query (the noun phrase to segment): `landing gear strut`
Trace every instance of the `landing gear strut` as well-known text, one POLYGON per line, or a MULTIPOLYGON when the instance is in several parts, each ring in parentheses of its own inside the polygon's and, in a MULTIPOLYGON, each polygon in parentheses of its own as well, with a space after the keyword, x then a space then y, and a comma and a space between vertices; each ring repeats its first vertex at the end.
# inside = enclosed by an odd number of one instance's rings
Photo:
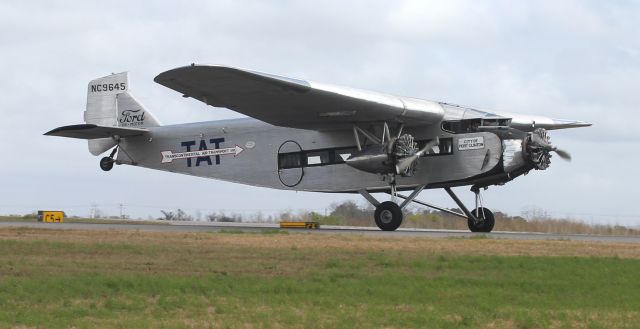
POLYGON ((494 216, 492 212, 488 209, 483 207, 480 207, 473 211, 473 213, 476 217, 476 221, 470 218, 468 220, 468 226, 471 232, 491 232, 494 226, 495 222, 494 216))
POLYGON ((493 213, 489 209, 482 207, 482 198, 480 192, 480 188, 474 185, 471 189, 475 194, 475 210, 471 212, 475 219, 474 221, 471 217, 468 220, 468 226, 471 232, 491 232, 493 228, 495 223, 495 219, 493 213))
POLYGON ((440 143, 438 136, 426 143, 419 149, 418 144, 410 134, 403 134, 403 124, 399 124, 396 134, 392 134, 386 121, 382 123, 382 129, 380 138, 376 137, 374 132, 369 132, 354 124, 353 131, 358 151, 351 155, 345 160, 346 164, 356 169, 371 173, 378 174, 389 186, 388 192, 391 196, 391 201, 379 202, 364 189, 358 192, 376 207, 374 218, 377 225, 381 230, 388 231, 396 230, 401 224, 403 217, 402 211, 410 202, 414 202, 467 219, 469 229, 473 232, 490 232, 494 225, 494 216, 488 209, 481 207, 480 186, 474 185, 471 190, 476 194, 476 204, 474 212, 470 212, 448 186, 443 188, 457 204, 464 214, 428 204, 415 199, 427 185, 418 185, 408 197, 397 193, 396 177, 409 177, 413 175, 417 167, 419 158, 440 143), (364 147, 361 142, 360 135, 364 136, 365 140, 364 147), (398 205, 397 198, 405 199, 402 203, 398 205), (367 141, 373 144, 366 145, 367 141))
POLYGON ((467 219, 468 227, 471 232, 491 232, 495 223, 494 215, 489 209, 482 207, 482 200, 479 188, 474 186, 471 190, 475 193, 476 199, 476 207, 471 213, 449 187, 444 188, 445 190, 465 214, 467 219))
POLYGON ((415 199, 418 195, 425 187, 425 185, 417 186, 409 196, 404 196, 394 191, 393 184, 390 193, 393 201, 378 202, 368 191, 364 190, 358 192, 376 207, 374 217, 376 225, 383 231, 394 231, 401 225, 403 218, 402 209, 411 202, 432 208, 466 219, 470 232, 491 232, 495 223, 495 219, 493 214, 489 209, 482 207, 482 200, 479 189, 474 187, 472 190, 476 195, 476 205, 474 209, 470 211, 460 200, 449 187, 444 187, 445 190, 456 203, 463 213, 461 213, 437 206, 415 199), (405 199, 400 205, 395 202, 396 198, 405 199))
POLYGON ((108 157, 103 157, 100 161, 100 168, 104 171, 109 171, 113 168, 114 162, 115 162, 114 157, 117 151, 118 147, 116 146, 108 157))
POLYGON ((425 185, 418 186, 408 197, 402 196, 395 191, 395 184, 392 184, 390 193, 393 201, 387 201, 380 203, 365 189, 358 192, 373 205, 376 207, 374 218, 376 224, 382 231, 394 231, 402 224, 403 216, 402 209, 412 201, 414 201, 415 197, 425 188, 425 185), (397 196, 405 199, 399 206, 395 201, 397 196))

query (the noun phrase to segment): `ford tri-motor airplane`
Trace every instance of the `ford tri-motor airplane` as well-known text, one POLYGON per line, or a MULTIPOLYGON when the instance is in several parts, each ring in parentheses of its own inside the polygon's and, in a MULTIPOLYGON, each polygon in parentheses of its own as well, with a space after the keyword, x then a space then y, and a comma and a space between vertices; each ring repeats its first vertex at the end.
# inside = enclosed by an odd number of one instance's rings
POLYGON ((107 172, 116 164, 125 164, 278 189, 321 192, 358 193, 375 206, 375 222, 381 230, 395 230, 402 224, 402 209, 414 202, 465 218, 472 232, 491 232, 495 223, 493 213, 481 205, 480 190, 492 185, 501 185, 533 170, 544 170, 550 165, 551 152, 570 160, 569 154, 551 145, 547 130, 591 126, 587 122, 551 119, 544 117, 487 111, 446 103, 384 94, 289 78, 231 67, 192 65, 160 73, 154 81, 178 92, 185 98, 192 98, 211 106, 228 108, 252 118, 169 125, 163 125, 131 95, 127 72, 92 80, 88 85, 87 104, 83 124, 60 127, 49 131, 46 135, 88 139, 90 153, 98 155, 112 149, 111 154, 100 161, 100 167, 107 172), (416 200, 421 190, 443 188, 459 206, 461 213, 416 200), (476 196, 476 206, 469 210, 452 191, 450 187, 470 185, 476 196), (391 193, 391 201, 379 202, 371 192, 391 193), (412 191, 408 196, 400 191, 412 191))

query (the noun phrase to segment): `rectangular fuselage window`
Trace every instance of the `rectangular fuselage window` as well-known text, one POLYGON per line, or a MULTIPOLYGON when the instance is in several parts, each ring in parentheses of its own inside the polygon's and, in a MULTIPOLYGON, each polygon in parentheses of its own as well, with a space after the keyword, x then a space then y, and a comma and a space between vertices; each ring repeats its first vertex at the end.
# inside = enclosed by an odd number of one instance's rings
POLYGON ((326 165, 331 164, 331 161, 330 154, 329 150, 321 150, 317 151, 311 151, 305 152, 306 158, 306 165, 309 166, 313 166, 326 165))
POLYGON ((302 167, 302 160, 301 162, 302 157, 300 156, 302 156, 301 152, 297 152, 293 153, 283 153, 278 155, 278 161, 280 170, 281 169, 298 168, 302 167))
MULTIPOLYGON (((283 153, 278 155, 278 161, 279 169, 285 169, 320 166, 342 164, 353 154, 358 151, 356 147, 342 147, 344 148, 312 150, 289 153, 283 153)), ((439 144, 430 148, 422 157, 428 156, 447 155, 453 154, 453 138, 441 138, 439 144)), ((423 148, 430 140, 417 141, 419 149, 423 148)))
POLYGON ((357 152, 357 147, 343 147, 343 148, 312 150, 299 152, 285 153, 278 154, 278 163, 279 169, 285 169, 306 167, 321 166, 339 164, 343 164, 353 153, 357 152))
POLYGON ((345 163, 346 159, 347 159, 353 154, 358 151, 356 147, 350 147, 352 148, 347 148, 335 149, 334 152, 334 163, 345 163))
MULTIPOLYGON (((448 155, 453 154, 453 138, 441 138, 438 145, 435 145, 428 149, 422 156, 424 157, 429 156, 444 155, 448 155)), ((417 141, 419 149, 422 149, 427 143, 432 140, 420 140, 422 141, 417 141)))

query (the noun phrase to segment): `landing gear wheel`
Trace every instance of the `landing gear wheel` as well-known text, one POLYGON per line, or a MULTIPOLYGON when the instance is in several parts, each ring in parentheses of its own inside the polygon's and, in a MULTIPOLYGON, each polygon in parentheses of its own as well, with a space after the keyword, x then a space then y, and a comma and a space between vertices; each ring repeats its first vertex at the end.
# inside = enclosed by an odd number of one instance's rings
POLYGON ((100 168, 104 171, 110 171, 113 167, 114 161, 112 158, 108 157, 103 157, 100 161, 100 168))
POLYGON ((477 223, 472 219, 468 219, 468 226, 471 232, 491 232, 493 228, 495 223, 495 219, 493 213, 488 209, 483 207, 479 207, 477 213, 475 209, 471 211, 479 220, 477 223))
POLYGON ((376 224, 381 230, 386 231, 394 231, 401 225, 403 217, 402 211, 399 206, 395 203, 390 201, 386 201, 379 204, 376 208, 374 216, 376 224))

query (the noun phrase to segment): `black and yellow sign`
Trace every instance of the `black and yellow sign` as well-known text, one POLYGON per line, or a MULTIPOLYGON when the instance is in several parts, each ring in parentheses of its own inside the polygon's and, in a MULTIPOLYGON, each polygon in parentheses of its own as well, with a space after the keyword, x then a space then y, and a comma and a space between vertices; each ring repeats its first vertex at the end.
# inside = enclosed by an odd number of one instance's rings
POLYGON ((283 221, 281 222, 280 223, 280 228, 293 228, 314 229, 318 229, 319 227, 319 223, 317 222, 308 222, 288 221, 283 221))
POLYGON ((38 221, 41 222, 50 222, 48 223, 54 222, 59 223, 63 222, 65 215, 66 214, 62 211, 38 211, 38 221))

